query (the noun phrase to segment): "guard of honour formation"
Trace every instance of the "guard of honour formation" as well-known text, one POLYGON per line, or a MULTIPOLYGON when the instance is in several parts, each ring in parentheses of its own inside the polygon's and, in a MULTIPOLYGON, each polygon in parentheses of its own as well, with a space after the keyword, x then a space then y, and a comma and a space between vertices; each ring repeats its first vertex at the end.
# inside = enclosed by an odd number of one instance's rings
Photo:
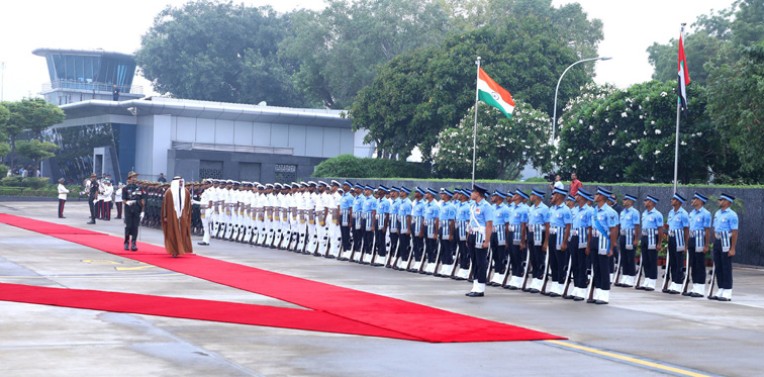
POLYGON ((617 199, 611 192, 599 186, 593 194, 581 188, 570 194, 562 188, 554 188, 547 204, 545 192, 534 189, 529 194, 520 189, 507 193, 497 190, 492 193, 476 183, 471 189, 443 189, 371 186, 345 181, 262 184, 229 180, 207 179, 194 191, 194 203, 198 204, 203 240, 198 244, 209 245, 212 238, 250 244, 381 267, 474 282, 469 297, 483 297, 486 285, 597 304, 608 304, 611 285, 650 291, 658 289, 665 293, 727 301, 732 297, 732 258, 735 254, 738 224, 737 215, 730 207, 736 198, 724 193, 719 195, 719 210, 712 216, 704 207, 709 198, 695 192, 690 202, 690 213, 685 209, 686 199, 677 193, 671 197, 671 209, 665 217, 654 208, 660 199, 648 195, 643 198, 644 210, 641 214, 634 206, 638 198, 627 194, 622 197, 623 208, 619 214, 611 207, 617 199), (657 288, 659 264, 664 266, 661 285, 657 288))

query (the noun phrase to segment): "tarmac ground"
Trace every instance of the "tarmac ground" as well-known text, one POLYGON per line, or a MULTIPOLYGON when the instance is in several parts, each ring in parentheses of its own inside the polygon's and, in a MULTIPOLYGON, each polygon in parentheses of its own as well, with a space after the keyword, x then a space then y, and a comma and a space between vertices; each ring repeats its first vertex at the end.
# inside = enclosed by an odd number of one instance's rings
MULTIPOLYGON (((0 301, 0 376, 24 377, 139 376, 396 376, 640 376, 663 375, 696 376, 764 376, 761 352, 764 348, 764 268, 735 265, 733 302, 722 302, 614 287, 608 305, 594 305, 488 286, 485 298, 465 298, 470 283, 217 240, 207 247, 195 245, 200 238, 194 237, 195 253, 235 263, 388 296, 459 313, 525 327, 566 337, 566 341, 455 343, 431 343, 254 326, 0 301)), ((89 289, 296 307, 289 303, 220 285, 0 223, 0 282, 64 288, 89 289)), ((65 219, 56 218, 56 202, 0 202, 1 212, 123 236, 123 222, 114 219, 87 226, 88 210, 86 202, 70 201, 66 205, 65 219)), ((140 241, 163 245, 161 229, 140 228, 140 241)))

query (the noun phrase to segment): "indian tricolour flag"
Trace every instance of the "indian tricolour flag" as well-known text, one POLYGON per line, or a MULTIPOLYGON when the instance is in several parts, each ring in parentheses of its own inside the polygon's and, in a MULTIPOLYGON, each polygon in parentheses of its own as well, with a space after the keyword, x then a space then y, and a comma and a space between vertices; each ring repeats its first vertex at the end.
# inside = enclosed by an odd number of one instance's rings
POLYGON ((502 112, 506 117, 510 118, 515 107, 515 103, 510 93, 499 85, 492 79, 488 76, 482 68, 479 68, 477 85, 478 93, 478 98, 485 103, 496 108, 502 112))

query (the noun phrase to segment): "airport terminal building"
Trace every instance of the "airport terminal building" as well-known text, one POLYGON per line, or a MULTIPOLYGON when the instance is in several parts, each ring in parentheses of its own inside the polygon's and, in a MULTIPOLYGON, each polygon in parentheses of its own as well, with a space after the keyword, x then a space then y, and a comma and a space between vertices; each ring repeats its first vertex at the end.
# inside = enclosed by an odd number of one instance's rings
POLYGON ((143 96, 140 89, 131 86, 136 66, 131 55, 93 51, 39 49, 33 52, 47 59, 51 83, 42 93, 48 102, 58 105, 66 114, 66 121, 49 129, 48 137, 62 148, 43 168, 45 175, 76 180, 95 172, 100 175, 109 174, 123 182, 129 170, 136 170, 143 179, 154 180, 161 172, 168 176, 180 175, 189 180, 216 178, 266 182, 289 181, 311 176, 315 166, 323 160, 343 154, 352 154, 359 157, 370 157, 374 147, 363 144, 364 131, 355 132, 344 112, 336 110, 288 108, 263 105, 238 104, 143 96))

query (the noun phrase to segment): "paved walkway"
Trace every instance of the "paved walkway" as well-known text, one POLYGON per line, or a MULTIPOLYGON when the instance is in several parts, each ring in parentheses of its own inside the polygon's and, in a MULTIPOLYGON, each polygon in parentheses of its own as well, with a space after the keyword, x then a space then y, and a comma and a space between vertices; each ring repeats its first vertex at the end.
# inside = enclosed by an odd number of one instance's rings
MULTIPOLYGON (((764 269, 736 266, 733 302, 726 303, 614 287, 610 305, 598 306, 490 287, 484 299, 470 299, 462 295, 470 289, 469 283, 214 240, 212 247, 195 246, 198 254, 273 271, 380 294, 479 317, 523 326, 568 337, 569 341, 436 344, 210 322, 6 302, 0 302, 0 375, 5 376, 302 376, 550 376, 589 376, 712 375, 751 376, 764 374, 760 353, 764 345, 764 269)), ((294 305, 183 275, 5 225, 0 225, 0 282, 117 291, 275 305, 290 307, 294 305)), ((66 219, 58 219, 54 202, 0 202, 0 211, 122 236, 122 222, 115 220, 87 226, 87 204, 74 201, 67 204, 66 219)), ((162 244, 160 230, 141 229, 141 241, 162 244)))

